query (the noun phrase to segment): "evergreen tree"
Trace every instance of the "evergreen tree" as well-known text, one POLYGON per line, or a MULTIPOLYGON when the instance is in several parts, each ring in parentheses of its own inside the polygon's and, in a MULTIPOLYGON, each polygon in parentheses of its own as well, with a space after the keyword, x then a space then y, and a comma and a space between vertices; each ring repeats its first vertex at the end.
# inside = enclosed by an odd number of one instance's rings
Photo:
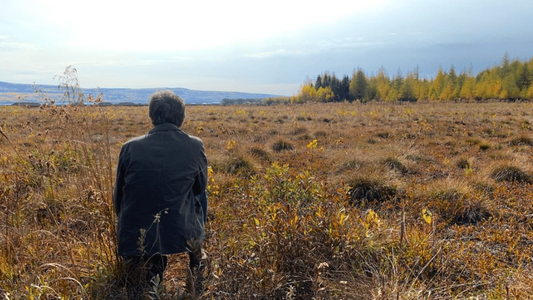
POLYGON ((342 99, 339 101, 343 101, 347 100, 351 102, 352 101, 353 101, 352 97, 350 95, 350 80, 348 76, 346 74, 341 81, 340 83, 340 87, 338 93, 339 93, 339 97, 337 98, 342 99))
POLYGON ((402 85, 400 89, 400 96, 399 100, 406 101, 412 101, 417 100, 417 96, 415 91, 416 83, 415 75, 408 73, 406 77, 402 82, 402 85))
POLYGON ((415 91, 416 99, 422 101, 422 100, 426 100, 428 99, 429 89, 429 81, 426 79, 422 79, 424 80, 418 80, 416 83, 415 87, 415 91))
POLYGON ((322 83, 322 79, 320 75, 318 75, 315 83, 315 88, 318 89, 321 87, 323 87, 322 83))
POLYGON ((340 98, 341 93, 342 95, 341 88, 341 81, 336 77, 335 73, 332 73, 331 77, 330 81, 331 79, 330 85, 331 89, 335 95, 335 100, 336 102, 340 102, 344 100, 340 98))
POLYGON ((389 91, 386 99, 389 101, 397 101, 402 98, 402 90, 403 80, 404 82, 400 69, 398 69, 397 75, 394 77, 390 85, 390 89, 389 91))
POLYGON ((378 98, 378 91, 377 87, 378 85, 377 78, 375 77, 371 77, 367 80, 368 84, 365 93, 365 95, 364 100, 367 101, 377 100, 378 98))
POLYGON ((501 87, 501 91, 499 97, 501 99, 515 99, 519 98, 520 94, 520 89, 516 86, 516 81, 513 74, 509 73, 502 81, 501 87))
POLYGON ((350 82, 349 87, 349 92, 353 99, 358 100, 363 100, 366 96, 366 91, 368 84, 366 77, 362 69, 359 68, 356 72, 355 70, 354 73, 350 82))
POLYGON ((517 77, 516 84, 520 91, 524 92, 523 91, 528 89, 531 84, 531 77, 529 68, 527 63, 524 63, 521 68, 521 70, 518 76, 517 77))
POLYGON ((508 53, 506 52, 503 57, 501 62, 501 66, 499 67, 500 75, 499 73, 500 78, 504 78, 509 74, 510 70, 510 61, 508 53))
POLYGON ((460 98, 469 99, 467 100, 472 100, 475 98, 476 86, 476 79, 473 77, 465 74, 465 78, 459 94, 460 98))
POLYGON ((455 85, 457 82, 458 76, 456 74, 455 69, 453 65, 451 65, 450 70, 448 74, 448 77, 453 85, 455 85))

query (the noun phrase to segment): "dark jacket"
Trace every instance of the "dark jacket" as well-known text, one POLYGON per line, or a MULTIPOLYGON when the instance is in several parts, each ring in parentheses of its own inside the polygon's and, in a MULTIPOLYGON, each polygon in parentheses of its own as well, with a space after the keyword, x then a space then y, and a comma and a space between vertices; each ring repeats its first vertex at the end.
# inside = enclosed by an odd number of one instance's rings
POLYGON ((154 127, 147 135, 132 139, 122 146, 118 163, 116 181, 113 197, 115 213, 118 217, 117 231, 118 239, 118 255, 130 256, 179 253, 191 250, 191 242, 202 242, 204 235, 204 224, 206 219, 207 199, 205 191, 207 183, 207 161, 202 140, 186 134, 173 124, 166 123, 154 127))

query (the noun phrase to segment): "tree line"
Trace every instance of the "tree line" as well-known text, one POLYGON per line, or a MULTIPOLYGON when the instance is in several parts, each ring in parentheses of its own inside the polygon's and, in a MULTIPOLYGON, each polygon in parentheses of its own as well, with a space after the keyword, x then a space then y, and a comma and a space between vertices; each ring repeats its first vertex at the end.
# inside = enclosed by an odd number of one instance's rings
POLYGON ((484 100, 492 99, 509 100, 533 100, 533 57, 529 61, 511 60, 506 52, 499 64, 473 75, 472 68, 457 73, 453 65, 446 72, 441 66, 436 76, 430 79, 420 77, 418 65, 413 72, 409 72, 404 76, 400 70, 394 77, 390 77, 382 66, 376 76, 369 76, 360 68, 354 71, 351 77, 345 75, 341 78, 336 77, 334 73, 326 72, 317 76, 314 82, 310 79, 303 85, 298 95, 290 98, 290 103, 359 101, 363 102, 372 101, 433 101, 484 100))

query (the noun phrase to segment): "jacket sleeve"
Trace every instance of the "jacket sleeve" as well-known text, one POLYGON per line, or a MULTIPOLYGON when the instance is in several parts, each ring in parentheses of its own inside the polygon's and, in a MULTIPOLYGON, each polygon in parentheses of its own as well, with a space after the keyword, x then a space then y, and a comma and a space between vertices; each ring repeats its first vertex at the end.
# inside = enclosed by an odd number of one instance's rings
POLYGON ((125 183, 124 178, 125 173, 124 160, 125 152, 124 147, 122 147, 120 153, 118 161, 116 176, 115 184, 113 194, 113 205, 115 214, 117 215, 120 213, 121 203, 123 196, 123 188, 125 183))

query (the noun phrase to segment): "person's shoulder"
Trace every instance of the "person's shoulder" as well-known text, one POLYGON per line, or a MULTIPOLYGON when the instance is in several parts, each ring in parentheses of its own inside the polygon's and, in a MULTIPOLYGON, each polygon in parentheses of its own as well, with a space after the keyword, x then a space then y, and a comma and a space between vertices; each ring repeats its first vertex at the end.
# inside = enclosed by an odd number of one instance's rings
POLYGON ((186 134, 189 139, 191 142, 196 144, 203 145, 203 141, 198 137, 188 134, 186 134))
POLYGON ((139 136, 132 138, 124 143, 123 146, 124 148, 124 146, 128 146, 137 142, 141 141, 146 138, 146 135, 141 135, 143 136, 139 136))

